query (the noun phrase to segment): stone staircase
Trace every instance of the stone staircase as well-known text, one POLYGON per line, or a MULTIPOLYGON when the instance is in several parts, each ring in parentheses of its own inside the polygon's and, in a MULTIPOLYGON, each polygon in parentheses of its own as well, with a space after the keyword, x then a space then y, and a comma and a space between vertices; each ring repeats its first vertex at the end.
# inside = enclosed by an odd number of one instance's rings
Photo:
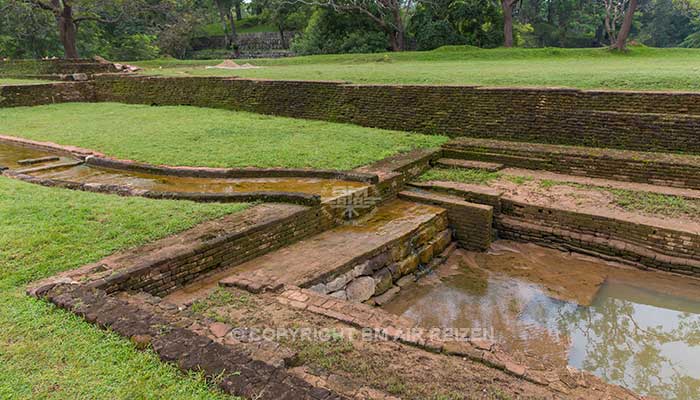
POLYGON ((350 224, 342 225, 232 268, 229 274, 218 281, 220 285, 242 288, 255 293, 279 289, 286 285, 309 288, 313 291, 353 302, 367 302, 371 304, 383 304, 398 293, 403 283, 415 279, 419 274, 444 258, 452 240, 452 232, 448 227, 448 211, 444 208, 397 199, 387 202, 365 217, 350 224))

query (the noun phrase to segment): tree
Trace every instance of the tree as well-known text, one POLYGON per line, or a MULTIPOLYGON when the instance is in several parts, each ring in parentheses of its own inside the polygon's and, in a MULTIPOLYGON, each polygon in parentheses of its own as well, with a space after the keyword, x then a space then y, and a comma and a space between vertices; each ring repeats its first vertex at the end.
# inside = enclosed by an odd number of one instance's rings
POLYGON ((232 47, 237 50, 237 35, 235 21, 233 17, 232 10, 234 4, 234 0, 213 0, 218 10, 224 34, 225 42, 225 47, 228 48, 232 47))
POLYGON ((413 11, 413 0, 296 0, 304 3, 329 8, 340 13, 358 13, 367 17, 375 23, 382 31, 386 32, 389 38, 390 45, 393 51, 401 51, 406 49, 405 43, 406 39, 406 29, 405 22, 409 18, 403 18, 413 11))
POLYGON ((638 6, 638 0, 604 0, 605 8, 605 28, 609 38, 611 48, 620 51, 625 50, 627 41, 632 27, 633 18, 638 6), (622 21, 621 26, 619 21, 622 21))
POLYGON ((503 25, 504 43, 504 47, 509 48, 513 46, 513 11, 518 0, 501 0, 501 3, 503 15, 503 25))
POLYGON ((52 14, 57 24, 60 41, 64 49, 65 58, 74 59, 79 57, 77 38, 79 28, 82 23, 90 21, 101 24, 114 24, 127 16, 133 18, 145 12, 162 12, 163 6, 168 7, 167 2, 143 0, 121 0, 117 1, 101 0, 15 0, 24 2, 32 6, 34 12, 48 12, 52 14))

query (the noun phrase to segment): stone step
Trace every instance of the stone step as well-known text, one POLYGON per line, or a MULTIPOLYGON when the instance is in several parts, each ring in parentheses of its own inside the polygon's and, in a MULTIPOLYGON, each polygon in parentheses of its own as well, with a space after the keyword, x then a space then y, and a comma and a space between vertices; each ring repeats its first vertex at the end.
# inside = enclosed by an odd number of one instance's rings
POLYGON ((480 161, 474 161, 459 159, 442 158, 436 161, 436 165, 441 167, 454 168, 477 169, 491 172, 495 172, 500 170, 504 168, 504 165, 500 163, 495 163, 480 161))
POLYGON ((439 254, 451 243, 452 233, 448 228, 447 211, 439 207, 400 200, 393 200, 381 206, 369 216, 351 225, 343 225, 245 263, 233 268, 229 275, 218 281, 221 286, 233 286, 256 292, 278 289, 285 285, 305 287, 340 298, 361 302, 382 295, 394 287, 394 283, 428 265, 435 255, 439 254))
POLYGON ((663 186, 692 189, 700 189, 700 156, 618 150, 598 148, 514 142, 460 137, 443 145, 443 157, 448 158, 501 163, 508 167, 550 171, 564 174, 621 181, 634 182, 663 186))
POLYGON ((413 189, 415 190, 406 190, 399 193, 399 198, 411 201, 438 206, 448 210, 448 226, 455 231, 455 238, 462 248, 478 251, 484 251, 490 247, 493 236, 494 207, 487 204, 479 204, 467 201, 462 197, 446 194, 442 194, 429 191, 413 189))
POLYGON ((58 161, 60 157, 56 156, 47 156, 43 157, 30 159, 17 160, 17 164, 22 165, 28 165, 39 164, 49 162, 58 161))

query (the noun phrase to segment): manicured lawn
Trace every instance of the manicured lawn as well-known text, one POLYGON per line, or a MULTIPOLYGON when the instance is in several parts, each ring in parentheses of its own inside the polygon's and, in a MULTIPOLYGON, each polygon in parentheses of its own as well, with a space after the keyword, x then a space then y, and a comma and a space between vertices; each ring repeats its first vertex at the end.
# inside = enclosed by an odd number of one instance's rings
POLYGON ((447 84, 474 84, 490 86, 543 86, 656 90, 700 90, 700 49, 661 49, 634 47, 626 54, 612 53, 606 49, 484 49, 456 46, 425 52, 367 54, 325 55, 266 60, 245 61, 265 68, 241 70, 204 69, 204 65, 214 65, 221 61, 155 60, 135 63, 147 69, 143 73, 170 75, 217 75, 280 79, 325 80, 343 80, 358 83, 447 84))
POLYGON ((0 86, 5 85, 19 85, 34 84, 38 84, 51 83, 51 81, 43 80, 21 79, 4 78, 0 77, 0 86))
POLYGON ((414 148, 437 147, 446 141, 447 137, 416 134, 359 127, 354 125, 267 116, 256 114, 185 106, 163 107, 109 103, 71 103, 45 106, 0 109, 0 134, 4 134, 89 148, 112 156, 157 164, 223 167, 300 167, 350 169, 414 148))
POLYGON ((241 210, 245 205, 204 205, 187 202, 161 201, 80 192, 37 186, 0 177, 0 308, 0 399, 207 399, 228 398, 211 388, 199 375, 185 376, 168 364, 161 363, 153 352, 138 352, 128 341, 114 334, 102 331, 71 314, 24 295, 24 287, 28 282, 95 261, 118 250, 138 245, 188 228, 199 222, 241 210))

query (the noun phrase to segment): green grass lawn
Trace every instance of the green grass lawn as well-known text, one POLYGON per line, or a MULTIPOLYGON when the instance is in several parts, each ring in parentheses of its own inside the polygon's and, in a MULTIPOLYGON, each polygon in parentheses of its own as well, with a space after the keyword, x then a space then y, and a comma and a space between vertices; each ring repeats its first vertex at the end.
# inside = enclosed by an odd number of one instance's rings
POLYGON ((216 65, 220 60, 199 61, 157 60, 134 63, 146 69, 143 73, 180 76, 197 75, 216 75, 279 79, 323 80, 341 80, 359 83, 441 84, 474 84, 490 86, 538 86, 659 90, 700 90, 700 49, 662 49, 634 47, 624 54, 610 52, 606 49, 561 49, 557 48, 535 49, 482 49, 460 46, 453 46, 426 52, 416 52, 365 54, 325 55, 266 60, 245 61, 266 68, 241 70, 204 69, 204 65, 216 65))
POLYGON ((33 185, 0 177, 0 308, 0 399, 219 399, 228 398, 209 386, 199 375, 184 376, 172 366, 160 362, 153 352, 138 352, 127 340, 112 333, 102 331, 71 314, 24 295, 26 283, 98 260, 118 250, 139 245, 190 227, 201 221, 241 210, 245 205, 207 205, 188 202, 162 201, 72 191, 33 185))
POLYGON ((0 109, 0 134, 14 135, 31 139, 84 147, 117 157, 157 164, 222 167, 300 167, 350 169, 414 148, 437 147, 446 141, 447 137, 365 128, 352 125, 268 116, 250 113, 184 106, 158 107, 112 103, 69 103, 55 105, 0 109))
POLYGON ((0 86, 7 85, 19 85, 34 84, 38 84, 51 83, 51 81, 44 80, 22 79, 4 78, 0 77, 0 86))

